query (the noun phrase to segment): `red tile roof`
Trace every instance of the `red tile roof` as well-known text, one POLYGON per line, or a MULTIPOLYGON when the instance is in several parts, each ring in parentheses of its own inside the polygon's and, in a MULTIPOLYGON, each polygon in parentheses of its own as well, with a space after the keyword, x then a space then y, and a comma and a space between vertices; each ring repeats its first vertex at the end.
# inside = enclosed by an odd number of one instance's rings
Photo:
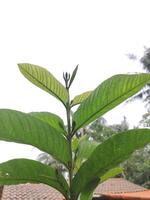
MULTIPOLYGON (((140 186, 134 184, 126 180, 118 178, 114 178, 108 180, 101 184, 97 187, 94 193, 94 196, 106 196, 111 198, 112 199, 130 199, 134 200, 143 199, 148 199, 150 200, 150 191, 140 186)), ((42 184, 19 184, 21 185, 16 185, 4 186, 4 187, 1 200, 62 200, 64 199, 62 195, 59 192, 52 188, 46 185, 42 184)))
POLYGON ((139 192, 128 193, 116 194, 109 194, 103 195, 106 197, 108 197, 112 199, 116 199, 131 200, 150 200, 150 190, 145 190, 147 191, 139 192))
POLYGON ((137 185, 126 180, 122 178, 112 178, 108 180, 99 185, 96 189, 94 193, 97 194, 114 193, 119 193, 134 192, 147 190, 145 188, 137 185))
POLYGON ((150 190, 148 190, 142 187, 132 183, 124 179, 120 178, 112 178, 99 185, 96 189, 94 193, 96 195, 101 195, 109 198, 110 199, 116 199, 133 200, 150 200, 150 190))
POLYGON ((43 184, 19 184, 21 185, 16 185, 4 186, 3 193, 2 191, 2 196, 1 200, 62 200, 64 199, 62 195, 56 190, 51 187, 48 186, 43 184))

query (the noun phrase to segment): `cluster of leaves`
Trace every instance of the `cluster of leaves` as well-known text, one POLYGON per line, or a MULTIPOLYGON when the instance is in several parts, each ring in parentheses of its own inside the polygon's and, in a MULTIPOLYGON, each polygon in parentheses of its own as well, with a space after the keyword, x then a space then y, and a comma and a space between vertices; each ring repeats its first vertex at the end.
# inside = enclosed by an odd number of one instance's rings
MULTIPOLYGON (((141 149, 136 151, 131 155, 129 159, 119 165, 123 168, 123 171, 121 171, 121 176, 124 177, 132 182, 133 182, 144 187, 150 188, 150 161, 149 154, 150 156, 150 145, 148 145, 143 149, 141 149)), ((104 142, 105 140, 118 133, 122 134, 122 132, 126 131, 129 129, 129 125, 125 117, 124 118, 120 124, 108 125, 106 120, 103 118, 101 118, 97 120, 88 127, 86 128, 85 133, 88 137, 92 137, 92 139, 99 143, 104 142)), ((142 125, 146 127, 149 127, 150 122, 149 115, 145 114, 142 119, 140 123, 140 125, 142 125)))
POLYGON ((98 86, 95 90, 83 93, 70 100, 69 92, 77 71, 78 67, 76 67, 72 74, 64 73, 65 86, 58 81, 50 72, 43 68, 35 65, 23 63, 25 64, 19 64, 19 69, 26 78, 34 84, 57 98, 63 105, 66 111, 67 125, 67 129, 63 121, 59 116, 52 113, 46 112, 41 112, 23 113, 15 110, 3 109, 0 110, 0 139, 2 140, 32 145, 49 154, 59 162, 64 165, 67 170, 70 178, 67 181, 57 167, 48 166, 37 161, 25 159, 16 159, 0 164, 0 184, 16 184, 29 182, 34 183, 44 183, 53 187, 62 193, 67 200, 76 200, 80 198, 82 200, 87 200, 91 199, 93 191, 97 185, 101 182, 117 173, 118 169, 116 167, 130 156, 135 150, 143 147, 150 142, 150 129, 141 129, 125 131, 123 134, 116 134, 105 141, 101 143, 96 143, 85 139, 76 140, 75 136, 79 130, 92 122, 142 89, 146 84, 150 82, 150 74, 116 75, 106 80, 98 86), (77 109, 73 115, 71 115, 71 110, 74 105, 79 105, 77 109))

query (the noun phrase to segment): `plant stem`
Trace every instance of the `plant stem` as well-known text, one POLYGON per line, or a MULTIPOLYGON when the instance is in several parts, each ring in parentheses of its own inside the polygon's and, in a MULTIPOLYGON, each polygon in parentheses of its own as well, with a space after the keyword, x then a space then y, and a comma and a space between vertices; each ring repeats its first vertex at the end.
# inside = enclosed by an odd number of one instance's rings
MULTIPOLYGON (((67 125, 68 131, 67 129, 68 134, 67 137, 69 144, 70 151, 71 157, 71 159, 69 163, 68 164, 69 179, 69 183, 70 189, 72 184, 73 170, 72 155, 72 137, 71 130, 72 132, 71 127, 71 113, 70 98, 69 89, 67 86, 66 88, 68 92, 68 102, 66 107, 67 121, 67 125)), ((71 200, 71 196, 70 199, 71 200)))

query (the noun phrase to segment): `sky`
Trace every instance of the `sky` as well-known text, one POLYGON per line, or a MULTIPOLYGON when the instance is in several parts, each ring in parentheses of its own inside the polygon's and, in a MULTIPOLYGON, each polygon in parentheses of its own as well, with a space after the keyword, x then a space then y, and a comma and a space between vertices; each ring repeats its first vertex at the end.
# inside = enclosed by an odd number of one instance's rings
MULTIPOLYGON (((149 0, 89 0, 54 0, 0 0, 0 95, 0 108, 8 108, 18 110, 25 112, 38 111, 46 111, 53 112, 59 115, 63 118, 65 112, 61 104, 55 99, 45 92, 36 87, 26 80, 18 70, 17 63, 23 63, 23 62, 35 64, 45 67, 58 79, 63 82, 62 73, 66 71, 72 72, 78 63, 79 67, 77 76, 72 87, 72 97, 85 91, 92 90, 104 80, 115 74, 126 73, 141 72, 142 68, 139 62, 128 60, 127 53, 134 53, 140 58, 143 54, 144 46, 150 47, 150 29, 149 24, 150 14, 149 10, 150 4, 149 0)), ((131 126, 137 125, 142 115, 145 111, 143 104, 139 101, 131 104, 119 106, 104 116, 110 124, 115 123, 119 123, 125 115, 131 126)), ((40 152, 31 146, 11 143, 0 142, 0 162, 17 157, 22 157, 35 159, 40 152)))

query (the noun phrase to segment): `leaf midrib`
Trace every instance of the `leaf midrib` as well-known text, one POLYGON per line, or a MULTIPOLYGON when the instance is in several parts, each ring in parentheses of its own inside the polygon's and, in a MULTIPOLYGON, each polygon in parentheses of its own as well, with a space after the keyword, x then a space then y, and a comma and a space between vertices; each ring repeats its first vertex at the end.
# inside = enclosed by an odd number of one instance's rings
POLYGON ((90 120, 90 118, 92 118, 96 115, 102 110, 106 107, 110 105, 112 103, 117 100, 121 97, 128 94, 129 93, 133 90, 139 87, 145 83, 145 81, 144 81, 138 85, 127 92, 122 95, 121 95, 114 100, 112 101, 108 104, 102 107, 101 110, 98 111, 94 113, 85 121, 77 128, 74 130, 73 129, 73 133, 80 129, 82 126, 90 120))
POLYGON ((24 72, 36 81, 44 87, 57 98, 62 102, 65 107, 66 107, 65 101, 64 103, 63 100, 52 91, 45 85, 37 79, 27 71, 24 69, 23 68, 21 69, 25 71, 24 72))

